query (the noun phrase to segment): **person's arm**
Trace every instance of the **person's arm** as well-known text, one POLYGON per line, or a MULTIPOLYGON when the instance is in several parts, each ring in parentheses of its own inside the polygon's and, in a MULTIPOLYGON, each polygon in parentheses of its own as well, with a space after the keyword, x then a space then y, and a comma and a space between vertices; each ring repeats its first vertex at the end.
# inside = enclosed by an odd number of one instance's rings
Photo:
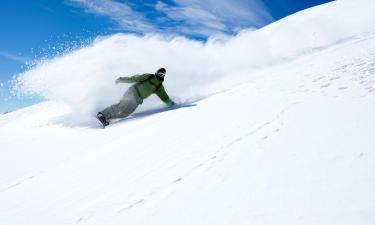
POLYGON ((151 76, 152 76, 152 74, 146 73, 145 74, 135 75, 128 77, 120 77, 116 80, 116 84, 119 83, 131 83, 140 82, 146 80, 151 76))
POLYGON ((175 102, 172 100, 170 98, 166 92, 163 85, 162 85, 156 93, 159 98, 165 103, 169 106, 171 106, 175 105, 175 102))

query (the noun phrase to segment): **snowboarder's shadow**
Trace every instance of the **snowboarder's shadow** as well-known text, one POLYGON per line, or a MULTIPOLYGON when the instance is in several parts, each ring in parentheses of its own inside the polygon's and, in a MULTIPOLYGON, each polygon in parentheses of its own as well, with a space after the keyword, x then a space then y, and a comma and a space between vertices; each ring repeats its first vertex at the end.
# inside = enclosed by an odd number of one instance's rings
MULTIPOLYGON (((75 114, 74 113, 66 115, 57 117, 51 120, 50 124, 60 124, 60 125, 72 128, 78 127, 83 129, 98 128, 100 123, 99 123, 95 117, 92 118, 80 117, 77 118, 75 114)), ((111 121, 111 124, 115 124, 132 120, 140 119, 149 116, 164 112, 178 109, 188 107, 193 107, 197 105, 198 104, 190 103, 187 103, 183 104, 178 104, 174 106, 170 107, 165 107, 147 110, 135 113, 132 115, 128 117, 123 119, 119 119, 111 121)))
POLYGON ((169 111, 180 109, 182 108, 193 107, 197 106, 197 104, 193 103, 188 103, 184 104, 178 104, 170 107, 166 107, 153 109, 143 111, 135 113, 128 117, 123 119, 119 119, 112 121, 111 120, 111 124, 116 124, 122 122, 133 120, 141 119, 142 118, 164 112, 169 111))

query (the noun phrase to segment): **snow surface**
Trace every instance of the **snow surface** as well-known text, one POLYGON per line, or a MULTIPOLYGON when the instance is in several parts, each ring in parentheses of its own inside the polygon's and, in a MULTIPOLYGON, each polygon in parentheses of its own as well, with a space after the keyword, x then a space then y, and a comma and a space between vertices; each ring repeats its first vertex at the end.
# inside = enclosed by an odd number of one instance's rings
MULTIPOLYGON (((65 88, 61 84, 60 66, 76 65, 77 71, 84 70, 86 58, 81 58, 83 52, 97 49, 96 44, 47 62, 21 75, 21 87, 43 95, 50 100, 40 104, 0 116, 0 222, 7 225, 76 224, 102 225, 135 224, 223 225, 234 224, 264 225, 275 224, 295 225, 308 224, 373 225, 375 221, 375 151, 375 17, 365 13, 375 8, 373 1, 338 1, 301 12, 251 34, 241 35, 220 45, 229 54, 238 52, 241 45, 229 44, 241 39, 243 44, 252 35, 278 32, 283 36, 290 26, 290 35, 321 18, 313 30, 321 34, 315 39, 317 44, 297 42, 293 55, 283 59, 281 53, 270 60, 264 54, 264 59, 252 63, 250 55, 248 69, 245 60, 232 65, 216 64, 220 71, 233 71, 229 75, 232 81, 229 86, 223 87, 229 79, 223 74, 218 75, 216 84, 209 86, 207 94, 199 91, 208 84, 199 82, 199 76, 192 75, 192 81, 198 81, 197 94, 182 94, 181 101, 190 103, 175 109, 145 106, 143 111, 130 118, 115 123, 106 129, 98 129, 99 125, 94 119, 78 122, 72 118, 78 105, 98 88, 96 79, 107 81, 98 73, 89 78, 77 73, 77 80, 68 72, 65 88), (341 25, 348 28, 345 35, 340 32, 327 40, 325 34, 336 32, 321 26, 329 16, 335 25, 334 17, 345 18, 341 25), (362 24, 361 28, 351 29, 355 23, 362 24), (355 17, 347 17, 347 12, 354 12, 355 17), (40 86, 33 86, 31 81, 39 81, 40 86), (73 101, 72 94, 82 93, 73 101), (86 83, 91 91, 82 90, 86 83), (45 76, 51 71, 52 77, 45 76)), ((119 35, 97 43, 106 45, 113 41, 121 45, 123 38, 134 38, 135 42, 148 44, 156 39, 129 37, 119 35)), ((110 68, 121 68, 116 64, 109 65, 112 53, 109 49, 103 63, 99 61, 93 64, 102 72, 113 72, 110 68)), ((198 43, 186 40, 178 43, 162 41, 167 48, 185 50, 198 43)), ((176 79, 171 71, 169 89, 175 91, 188 81, 176 79)), ((95 98, 90 104, 84 106, 89 112, 100 105, 101 99, 95 98)), ((277 51, 288 52, 293 48, 282 45, 277 51)), ((199 74, 204 80, 211 77, 202 75, 210 69, 205 67, 199 74)), ((136 69, 136 57, 129 67, 136 69)), ((175 67, 172 71, 184 71, 175 67)))

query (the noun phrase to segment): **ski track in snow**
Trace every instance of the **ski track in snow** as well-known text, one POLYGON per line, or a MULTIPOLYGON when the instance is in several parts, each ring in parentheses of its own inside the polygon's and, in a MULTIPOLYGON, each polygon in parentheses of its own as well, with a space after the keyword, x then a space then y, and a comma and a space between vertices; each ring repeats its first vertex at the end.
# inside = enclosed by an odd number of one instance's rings
MULTIPOLYGON (((350 62, 350 64, 346 64, 346 61, 336 63, 338 65, 329 71, 330 75, 314 78, 311 82, 313 85, 311 89, 306 91, 317 92, 317 89, 327 88, 330 86, 338 86, 342 83, 348 84, 359 80, 358 84, 362 85, 364 80, 371 84, 373 82, 368 80, 374 76, 374 58, 372 53, 369 55, 363 56, 350 62), (346 81, 344 82, 338 82, 342 76, 345 76, 346 81), (323 85, 315 84, 318 82, 323 83, 323 85), (345 68, 345 70, 341 69, 345 68)), ((195 166, 183 175, 175 179, 171 184, 183 182, 196 171, 204 167, 211 167, 207 164, 213 164, 216 160, 223 161, 227 154, 231 152, 225 152, 226 149, 230 149, 230 147, 255 134, 266 128, 268 128, 266 132, 261 132, 263 137, 258 139, 258 143, 264 141, 274 134, 280 132, 283 128, 283 116, 289 109, 295 105, 303 104, 302 102, 296 101, 291 103, 283 109, 272 119, 264 123, 258 127, 244 134, 232 141, 220 147, 211 157, 195 166)), ((122 212, 125 210, 131 209, 139 204, 144 203, 145 199, 142 199, 119 211, 122 212)), ((300 91, 304 92, 305 91, 306 80, 304 85, 300 85, 300 91)), ((366 86, 361 90, 371 92, 371 90, 366 86)), ((339 87, 338 90, 342 90, 347 89, 346 85, 345 88, 339 87)), ((331 87, 331 92, 335 88, 331 87)), ((335 93, 333 97, 337 97, 335 93)), ((360 156, 364 156, 362 152, 360 156)), ((310 78, 310 75, 306 76, 310 78)))
POLYGON ((247 82, 227 91, 216 94, 196 102, 196 106, 167 111, 122 121, 102 130, 91 126, 71 127, 58 123, 58 118, 70 112, 60 102, 48 102, 0 116, 0 138, 1 153, 0 162, 0 220, 8 225, 73 224, 204 224, 326 224, 369 225, 375 222, 375 201, 373 193, 375 186, 373 170, 375 161, 373 135, 375 131, 374 107, 375 99, 375 36, 368 33, 292 61, 255 72, 247 82))
MULTIPOLYGON (((217 107, 222 104, 228 104, 232 98, 249 91, 254 97, 262 99, 271 94, 270 100, 281 101, 276 107, 267 105, 267 102, 257 102, 253 105, 261 108, 259 113, 268 108, 272 111, 265 116, 249 115, 248 120, 236 124, 238 131, 235 135, 230 135, 221 143, 207 152, 201 154, 194 151, 178 159, 173 159, 176 155, 165 155, 167 164, 163 167, 160 163, 156 163, 145 171, 133 177, 128 184, 137 186, 154 176, 159 176, 167 171, 177 171, 166 179, 143 189, 143 191, 136 191, 123 201, 109 205, 105 198, 99 201, 108 205, 102 216, 96 215, 101 213, 97 209, 89 215, 78 216, 73 224, 93 223, 89 221, 102 221, 104 217, 109 216, 124 220, 128 217, 136 221, 143 221, 132 218, 131 213, 139 214, 139 210, 145 210, 160 201, 168 201, 175 192, 185 185, 191 185, 191 180, 198 179, 202 174, 215 171, 234 154, 241 150, 236 147, 243 142, 253 142, 255 148, 248 153, 262 151, 262 145, 271 142, 273 138, 288 129, 288 124, 285 124, 284 117, 296 107, 300 108, 309 103, 306 99, 316 96, 322 96, 328 98, 365 98, 374 99, 373 89, 375 65, 375 51, 358 51, 357 57, 346 56, 346 52, 351 50, 350 45, 336 46, 317 54, 266 70, 260 71, 256 79, 251 81, 236 88, 201 101, 196 107, 171 111, 153 115, 133 121, 124 122, 104 130, 85 129, 76 133, 87 132, 87 136, 91 135, 96 139, 100 137, 106 143, 117 138, 109 136, 128 126, 133 126, 128 131, 138 126, 144 126, 151 121, 160 126, 170 120, 174 120, 181 114, 186 116, 185 111, 195 111, 207 104, 217 107), (327 55, 336 59, 329 62, 324 62, 318 58, 327 55), (184 160, 189 162, 187 166, 179 168, 184 160), (310 97, 305 99, 303 94, 310 97), (271 75, 279 73, 277 77, 271 75), (354 88, 355 92, 348 92, 354 88)), ((21 201, 24 197, 19 196, 25 189, 43 188, 44 181, 69 168, 66 164, 74 165, 81 164, 81 160, 87 160, 86 155, 92 153, 83 153, 78 157, 74 157, 75 152, 71 152, 73 158, 60 166, 56 167, 44 168, 45 172, 35 177, 31 176, 7 186, 1 191, 1 200, 7 195, 16 197, 21 201)), ((28 136, 33 134, 26 131, 54 127, 55 132, 71 128, 42 122, 39 129, 33 125, 25 131, 28 136)), ((363 42, 352 44, 361 50, 370 45, 374 50, 375 40, 371 39, 363 42)), ((12 123, 12 114, 0 118, 2 124, 12 123)), ((89 156, 94 159, 104 155, 105 151, 98 151, 95 156, 89 156)), ((203 149, 201 145, 197 143, 195 148, 203 149)), ((369 153, 360 153, 360 157, 364 157, 369 153)), ((144 156, 145 151, 136 158, 144 156)), ((1 129, 2 135, 7 130, 1 129)), ((44 138, 37 135, 33 138, 44 138)), ((107 145, 102 143, 103 148, 107 145)), ((88 141, 93 139, 84 139, 88 141)), ((44 210, 40 212, 48 212, 44 210)))

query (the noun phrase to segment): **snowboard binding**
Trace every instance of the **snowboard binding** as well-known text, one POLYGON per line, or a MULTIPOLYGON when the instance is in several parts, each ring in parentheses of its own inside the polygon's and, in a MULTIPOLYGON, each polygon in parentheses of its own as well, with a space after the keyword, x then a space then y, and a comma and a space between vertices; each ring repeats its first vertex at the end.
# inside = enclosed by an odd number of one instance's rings
POLYGON ((106 119, 104 115, 100 112, 99 112, 96 117, 97 117, 97 118, 101 123, 103 126, 104 129, 108 124, 109 126, 109 123, 106 119))

